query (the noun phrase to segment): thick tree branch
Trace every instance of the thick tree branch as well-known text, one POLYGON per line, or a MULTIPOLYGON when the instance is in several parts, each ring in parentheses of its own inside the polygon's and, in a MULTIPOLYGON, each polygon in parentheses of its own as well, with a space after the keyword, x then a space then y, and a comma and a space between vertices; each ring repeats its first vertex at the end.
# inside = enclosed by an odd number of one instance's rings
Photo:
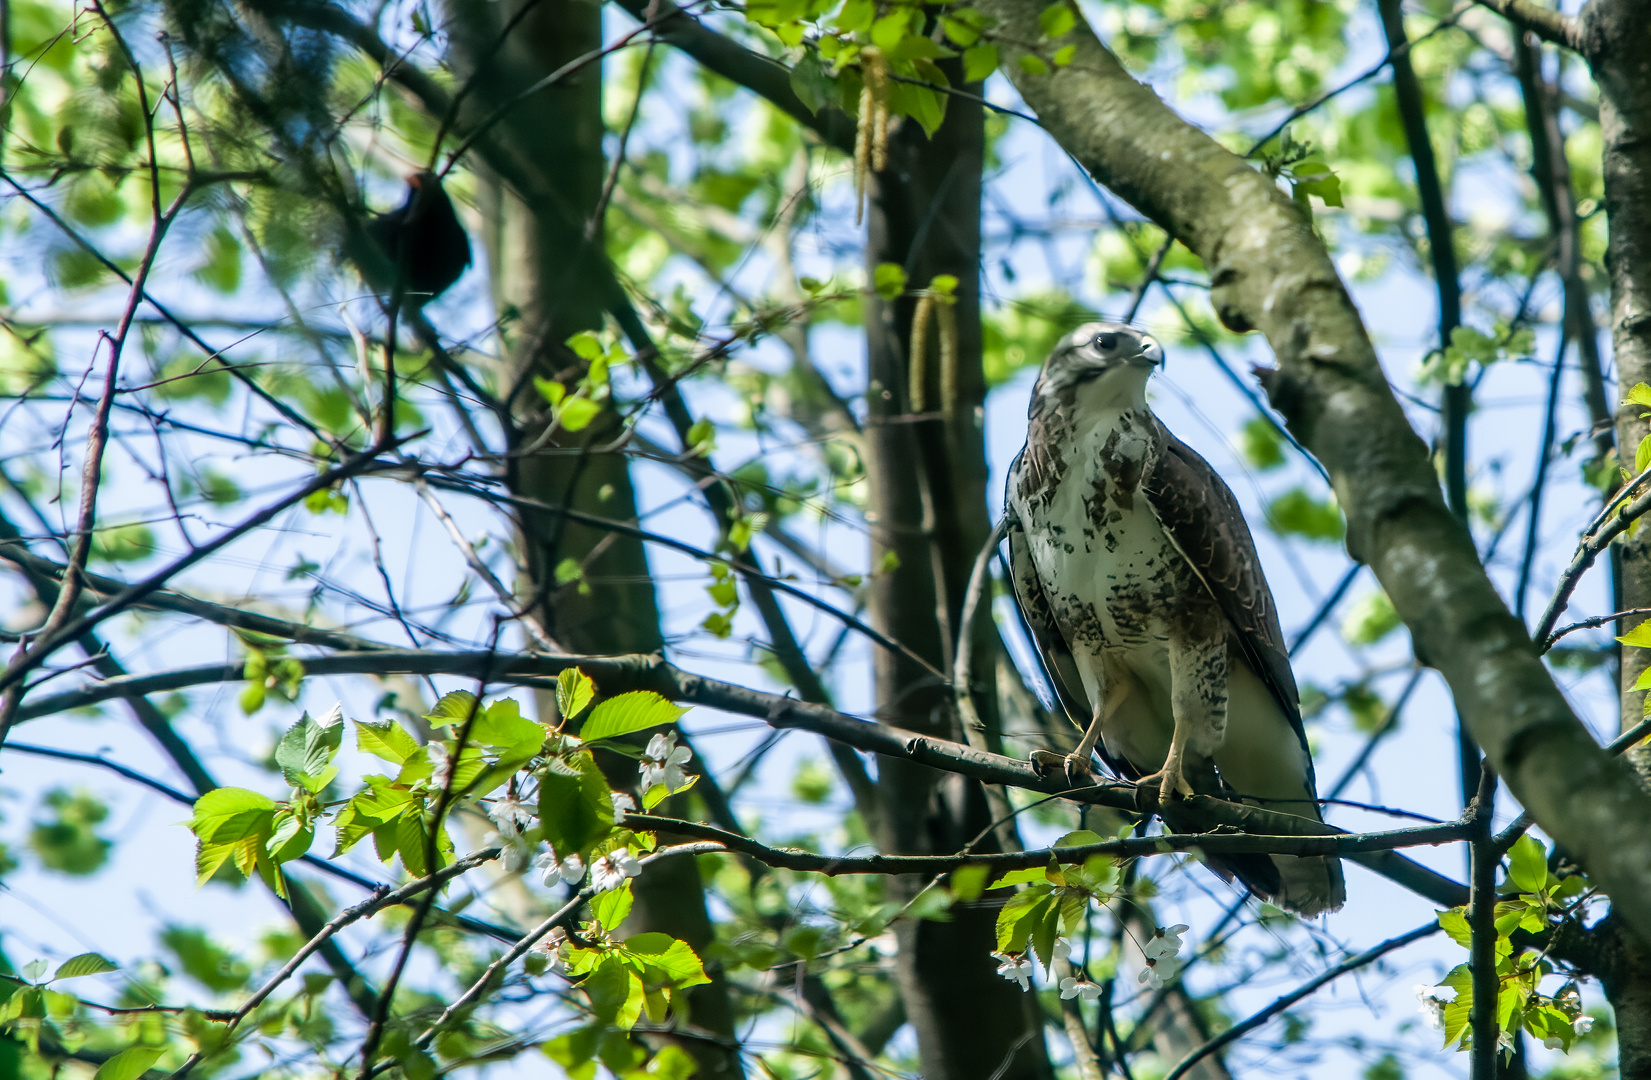
MULTIPOLYGON (((812 731, 856 749, 967 776, 988 784, 1001 784, 1136 813, 1159 812, 1153 792, 1116 780, 1073 790, 1024 761, 982 751, 947 740, 852 717, 829 708, 687 673, 655 656, 590 657, 533 655, 502 658, 484 651, 458 653, 429 650, 384 650, 376 652, 313 657, 305 661, 307 675, 394 674, 477 676, 486 673, 493 681, 551 689, 559 672, 576 666, 590 676, 605 695, 647 688, 675 700, 763 719, 773 727, 812 731)), ((1341 836, 1341 830, 1296 816, 1200 796, 1162 808, 1175 829, 1203 832, 1225 827, 1259 835, 1341 836)), ((117 680, 21 704, 19 719, 47 715, 133 694, 238 680, 244 672, 241 664, 215 664, 117 680)), ((1389 850, 1352 855, 1354 860, 1445 907, 1465 903, 1466 887, 1389 850)))
POLYGON ((1196 850, 1207 854, 1268 853, 1308 856, 1345 855, 1465 840, 1477 826, 1469 820, 1374 833, 1313 836, 1269 836, 1227 831, 1187 834, 1173 833, 1113 840, 1086 845, 995 853, 925 856, 895 855, 833 856, 798 850, 772 848, 744 836, 701 823, 647 814, 626 814, 625 826, 634 830, 654 830, 720 842, 731 852, 748 855, 775 868, 830 875, 936 875, 979 863, 1001 872, 1060 864, 1080 864, 1090 857, 1138 858, 1158 854, 1196 850))
POLYGON ((618 5, 638 21, 647 21, 654 10, 655 36, 690 56, 707 69, 755 93, 842 152, 852 154, 855 140, 855 120, 831 104, 814 113, 802 103, 792 88, 789 69, 777 61, 751 51, 704 25, 699 19, 680 10, 668 0, 617 0, 618 5))
POLYGON ((1004 70, 1053 136, 1092 174, 1198 254, 1211 272, 1213 306, 1234 331, 1263 330, 1280 365, 1265 381, 1271 399, 1300 439, 1328 468, 1348 520, 1348 551, 1371 566, 1413 635, 1418 656, 1443 674, 1473 735, 1522 805, 1589 870, 1631 925, 1651 934, 1651 802, 1624 765, 1607 758, 1575 715, 1485 573, 1469 534, 1444 504, 1429 456, 1394 397, 1356 310, 1311 224, 1274 183, 1175 114, 1122 68, 1083 22, 1060 42, 1076 49, 1071 64, 1043 75, 1029 75, 1020 61, 1039 50, 1039 6, 1027 0, 985 0, 981 8, 997 21, 1004 70))
POLYGON ((1522 29, 1527 30, 1552 43, 1576 51, 1582 51, 1582 36, 1578 20, 1559 11, 1544 7, 1530 0, 1475 0, 1480 4, 1497 12, 1522 29))

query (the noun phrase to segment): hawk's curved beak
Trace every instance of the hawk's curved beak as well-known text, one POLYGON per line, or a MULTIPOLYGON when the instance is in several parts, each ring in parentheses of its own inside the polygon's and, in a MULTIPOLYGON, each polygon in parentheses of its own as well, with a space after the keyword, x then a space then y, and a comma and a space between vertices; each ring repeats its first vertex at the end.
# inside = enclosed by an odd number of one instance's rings
POLYGON ((1136 356, 1130 359, 1129 363, 1152 368, 1164 364, 1165 356, 1162 346, 1151 337, 1142 337, 1140 348, 1136 356))

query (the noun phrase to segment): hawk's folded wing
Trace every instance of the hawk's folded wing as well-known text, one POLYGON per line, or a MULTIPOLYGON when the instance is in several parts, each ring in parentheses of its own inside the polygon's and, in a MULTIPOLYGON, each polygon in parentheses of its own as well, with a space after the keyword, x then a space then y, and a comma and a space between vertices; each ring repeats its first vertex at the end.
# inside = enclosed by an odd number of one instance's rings
POLYGON ((1254 542, 1236 498, 1214 469, 1197 453, 1163 429, 1164 449, 1142 478, 1142 491, 1163 529, 1206 586, 1231 625, 1244 656, 1256 674, 1264 681, 1306 746, 1297 690, 1273 597, 1268 587, 1254 542))

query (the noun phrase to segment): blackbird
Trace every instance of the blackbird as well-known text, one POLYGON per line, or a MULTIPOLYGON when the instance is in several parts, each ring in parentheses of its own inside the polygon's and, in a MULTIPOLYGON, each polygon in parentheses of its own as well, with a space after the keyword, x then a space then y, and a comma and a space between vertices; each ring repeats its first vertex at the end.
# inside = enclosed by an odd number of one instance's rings
POLYGON ((399 208, 375 216, 365 229, 383 251, 388 280, 371 282, 374 286, 390 292, 398 275, 409 303, 426 304, 451 286, 471 263, 470 241, 436 173, 422 172, 407 177, 408 193, 405 201, 399 208))

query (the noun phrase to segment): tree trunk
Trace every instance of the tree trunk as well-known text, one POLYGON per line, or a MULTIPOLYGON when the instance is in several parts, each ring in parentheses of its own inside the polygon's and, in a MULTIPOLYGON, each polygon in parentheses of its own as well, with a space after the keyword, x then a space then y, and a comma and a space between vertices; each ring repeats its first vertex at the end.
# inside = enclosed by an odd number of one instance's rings
MULTIPOLYGON (((963 595, 976 554, 991 530, 986 511, 978 273, 984 131, 981 108, 967 99, 952 97, 943 124, 931 141, 914 121, 902 120, 890 139, 888 168, 876 176, 869 209, 868 274, 883 262, 904 266, 912 289, 924 289, 939 273, 956 276, 957 369, 954 378, 941 379, 937 333, 930 329, 924 416, 912 416, 906 353, 916 301, 907 296, 890 303, 868 297, 865 319, 869 358, 867 448, 874 569, 892 552, 899 567, 874 577, 869 606, 873 625, 943 669, 947 669, 963 595), (955 400, 942 400, 942 385, 955 389, 955 400)), ((899 982, 927 1080, 962 1080, 997 1074, 1003 1080, 1050 1077, 1035 999, 993 974, 994 910, 986 906, 959 906, 949 922, 897 922, 899 982)), ((882 811, 880 850, 910 853, 956 852, 991 821, 979 784, 885 757, 878 762, 882 811)), ((916 664, 882 649, 875 658, 879 715, 889 723, 959 739, 946 685, 916 664)), ((976 685, 991 685, 993 652, 979 647, 976 685)), ((891 879, 895 900, 907 900, 922 884, 911 877, 891 879)))
MULTIPOLYGON (((604 175, 600 66, 593 64, 510 108, 500 123, 501 135, 531 162, 556 195, 545 205, 527 203, 495 177, 485 177, 488 260, 508 352, 499 372, 499 394, 508 403, 518 431, 513 450, 541 437, 547 420, 532 377, 556 378, 571 386, 587 369, 565 343, 575 332, 599 329, 615 300, 597 216, 604 175)), ((556 643, 576 653, 650 653, 663 648, 656 601, 642 543, 545 513, 526 512, 520 521, 526 600, 556 643), (559 585, 556 570, 569 560, 583 572, 559 585)), ((576 0, 507 0, 496 5, 450 4, 453 61, 459 77, 476 76, 475 95, 490 111, 571 60, 601 46, 601 7, 576 0), (498 46, 505 24, 520 14, 522 19, 498 46)), ((540 452, 511 460, 506 477, 514 494, 627 522, 636 518, 636 496, 623 454, 589 452, 613 441, 620 421, 610 408, 582 432, 556 434, 540 452)), ((702 956, 714 937, 697 863, 679 858, 655 865, 632 885, 637 901, 624 932, 663 932, 688 942, 702 956)), ((721 966, 708 958, 704 968, 713 981, 688 993, 688 1030, 678 1042, 694 1056, 706 1080, 743 1076, 739 1056, 723 1043, 735 1035, 732 1007, 721 966)), ((611 754, 602 764, 616 787, 635 787, 635 762, 611 754)))
MULTIPOLYGON (((1647 49, 1647 4, 1620 0, 1596 0, 1585 9, 1582 43, 1599 89, 1604 203, 1609 225, 1609 241, 1605 259, 1611 287, 1611 330, 1620 390, 1651 380, 1651 49, 1647 49)), ((1618 1032, 1619 1072, 1624 1079, 1651 1077, 1651 956, 1642 941, 1614 915, 1600 927, 1602 943, 1615 948, 1601 980, 1614 1010, 1618 1032)), ((1626 608, 1651 605, 1651 533, 1642 528, 1620 543, 1621 603, 1626 608)), ((1624 649, 1620 669, 1621 729, 1636 725, 1644 716, 1645 692, 1633 689, 1651 654, 1643 649, 1624 649)), ((1617 447, 1625 465, 1632 466, 1637 446, 1651 430, 1641 418, 1642 407, 1619 405, 1616 415, 1617 447)), ((1642 744, 1626 753, 1644 783, 1651 774, 1651 755, 1642 744)), ((1638 617, 1620 623, 1622 632, 1641 621, 1638 617)))

